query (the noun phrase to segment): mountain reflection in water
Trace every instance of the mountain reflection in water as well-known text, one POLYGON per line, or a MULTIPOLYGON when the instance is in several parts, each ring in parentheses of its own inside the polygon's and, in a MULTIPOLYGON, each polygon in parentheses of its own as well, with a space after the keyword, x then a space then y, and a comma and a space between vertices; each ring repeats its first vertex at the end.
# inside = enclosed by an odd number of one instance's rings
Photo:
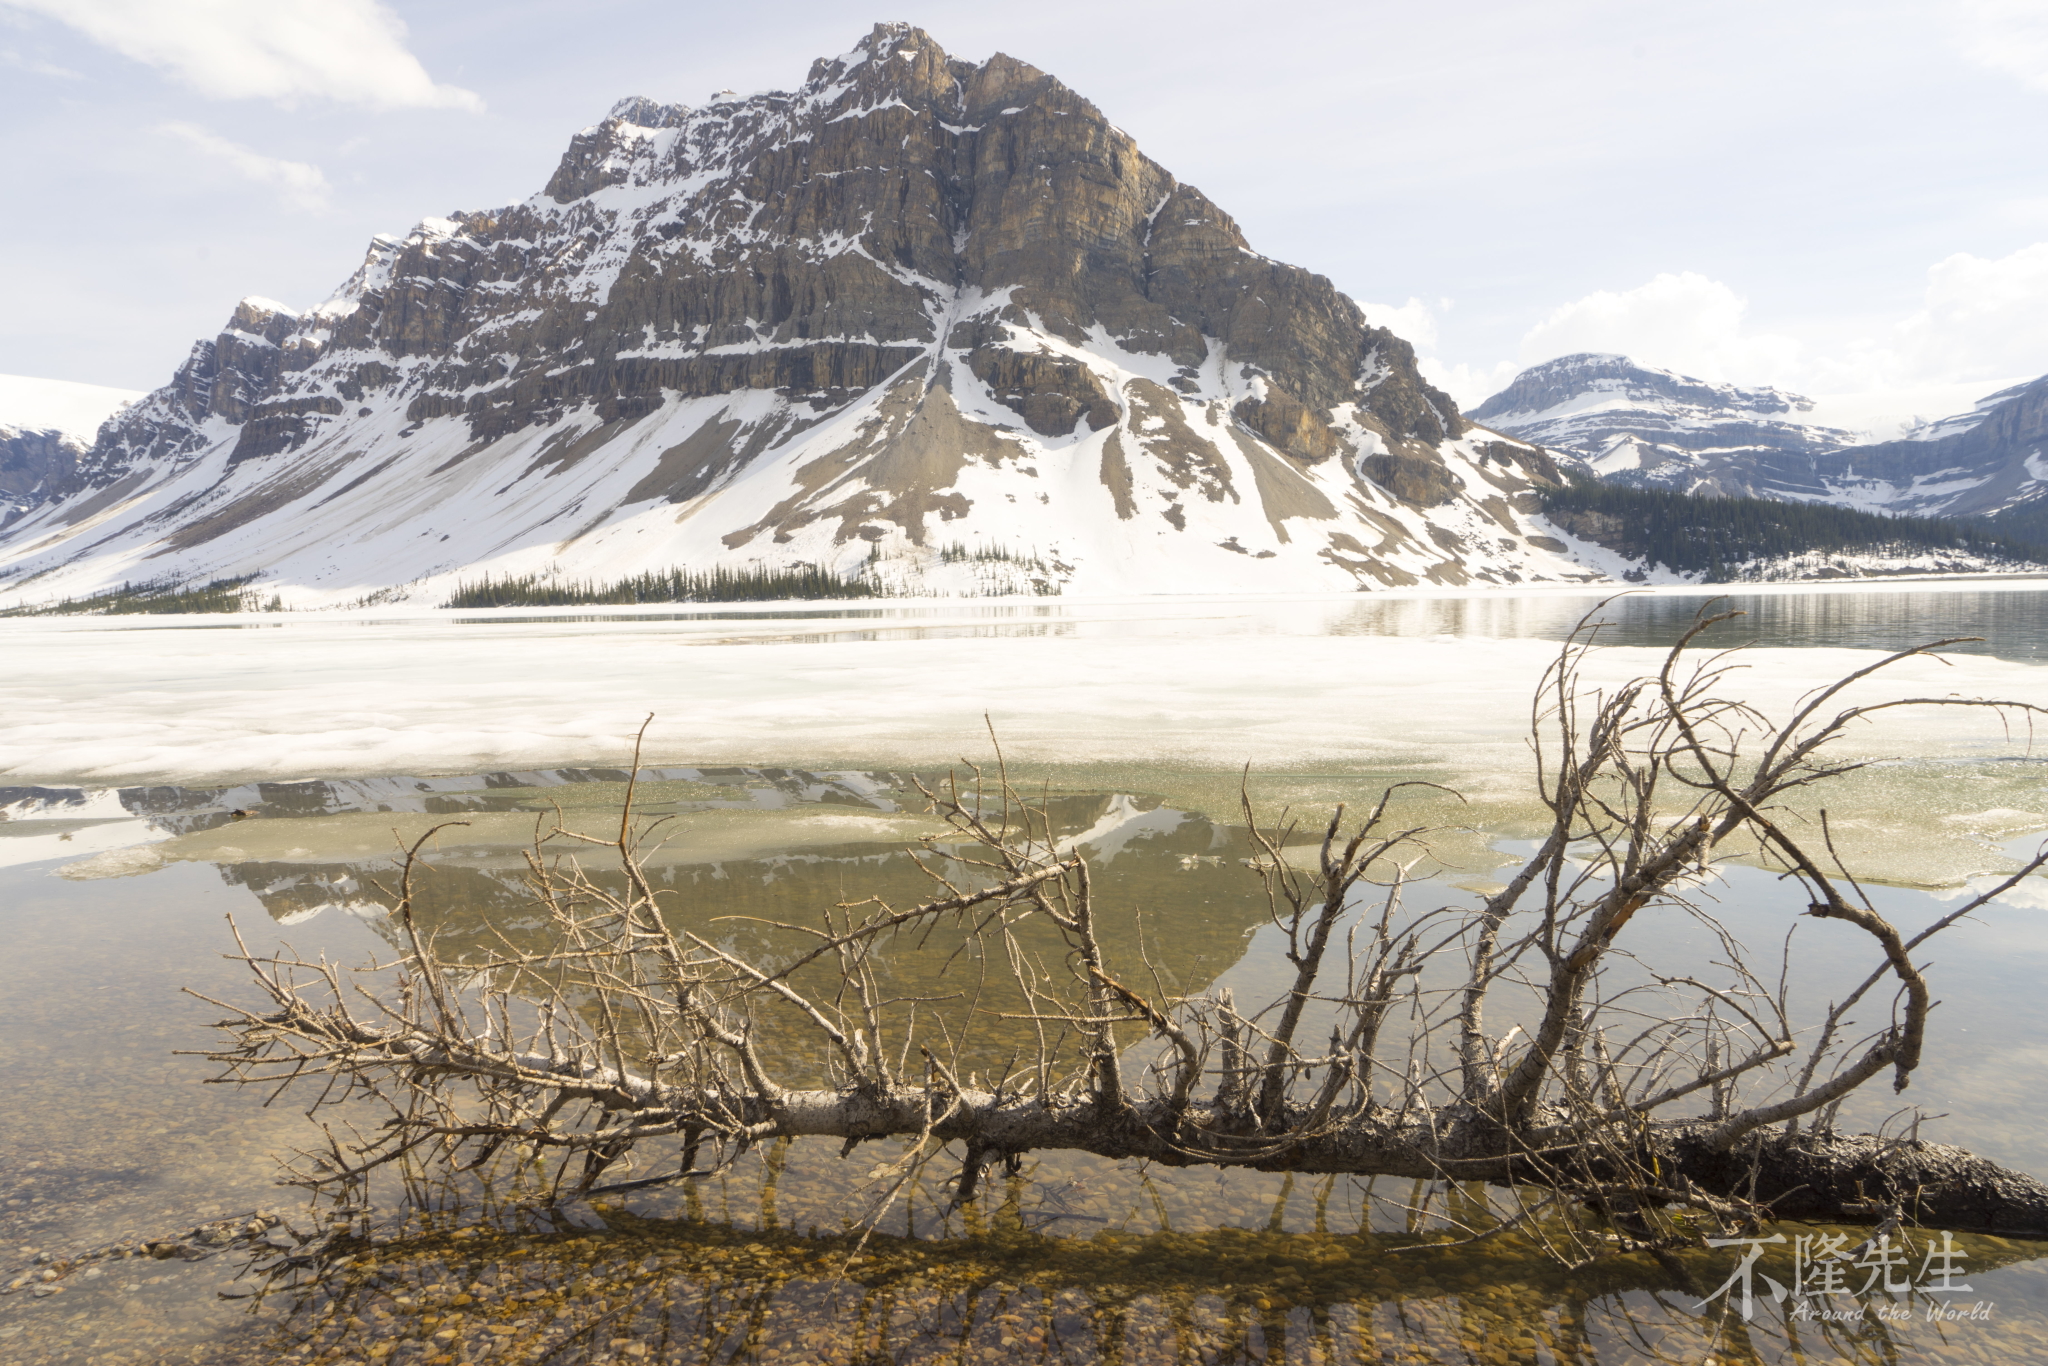
MULTIPOLYGON (((1700 1249, 1663 1264, 1631 1256, 1567 1272, 1517 1230, 1453 1248, 1394 1250, 1485 1226, 1472 1192, 1381 1181, 1159 1169, 1066 1153, 1035 1156, 965 1209, 949 1212, 942 1163, 891 1208, 857 1259, 849 1225, 865 1212, 869 1171, 900 1149, 780 1143, 701 1183, 547 1213, 489 1203, 490 1190, 438 1191, 394 1239, 253 1302, 216 1299, 233 1269, 218 1262, 116 1263, 44 1300, 0 1298, 0 1360, 21 1366, 92 1361, 535 1362, 897 1363, 1018 1359, 1043 1363, 1512 1362, 2009 1362, 2048 1359, 2048 1275, 2033 1244, 1964 1239, 1975 1304, 1992 1304, 1988 1319, 1931 1322, 1926 1295, 1855 1299, 1859 1317, 1809 1322, 1760 1291, 1753 1322, 1698 1304, 1735 1266, 1734 1251, 1700 1249)), ((623 770, 592 768, 456 778, 253 784, 232 790, 126 789, 121 808, 178 836, 217 835, 276 855, 167 867, 134 880, 35 884, 49 896, 102 897, 92 915, 48 903, 49 949, 24 941, 16 999, 124 985, 113 964, 154 949, 165 976, 220 994, 239 990, 225 969, 203 974, 191 945, 224 948, 216 912, 257 903, 287 938, 356 962, 375 943, 393 949, 389 857, 353 852, 357 829, 456 819, 420 883, 419 916, 451 955, 536 930, 518 844, 537 818, 597 829, 624 789, 623 770), (174 950, 164 936, 175 913, 193 922, 174 950)), ((908 775, 724 767, 642 773, 645 810, 699 821, 649 864, 677 918, 758 960, 776 960, 801 941, 767 922, 815 923, 822 908, 875 895, 910 904, 932 888, 910 855, 916 795, 908 775), (805 843, 778 851, 716 833, 729 817, 805 843), (860 825, 776 823, 840 814, 860 825)), ((92 1093, 64 1109, 0 1117, 0 1139, 34 1165, 0 1219, 9 1252, 117 1235, 82 1210, 115 1197, 130 1223, 169 1198, 158 1227, 177 1224, 187 1197, 154 1195, 169 1180, 148 1165, 188 1103, 169 1088, 197 1075, 188 1059, 132 1076, 108 1064, 106 1031, 150 1026, 143 1053, 201 1044, 194 1031, 162 1029, 169 1004, 127 988, 88 1023, 60 999, 8 1035, 53 1047, 34 1083, 16 1060, 13 1083, 42 1095, 63 1076, 94 1075, 92 1093), (27 1192, 77 1203, 53 1225, 27 1192)), ((1260 882, 1242 867, 1244 831, 1142 793, 1063 790, 1047 794, 1054 836, 1087 849, 1116 957, 1148 960, 1170 992, 1194 993, 1262 969, 1245 952, 1269 920, 1260 882)), ((180 1142, 175 1161, 225 1200, 261 1187, 261 1152, 303 1136, 295 1115, 256 1111, 257 1096, 209 1090, 211 1134, 180 1142)), ((933 944, 877 959, 893 990, 926 997, 942 1021, 1004 1006, 994 973, 977 1003, 963 999, 961 977, 932 976, 933 944)), ((1000 1066, 1013 1039, 982 1022, 977 1066, 1000 1066)), ((63 790, 48 789, 28 800, 61 810, 63 790)), ((1781 1249, 1758 1266, 1784 1284, 1781 1249)), ((941 845, 933 865, 966 876, 941 845)))
MULTIPOLYGON (((1586 614, 1601 603, 1604 644, 1668 647, 1682 635, 1707 601, 1748 615, 1715 639, 1723 645, 1749 640, 1768 645, 1893 650, 1951 636, 1981 637, 1955 650, 2026 662, 2048 661, 2048 593, 2040 576, 1999 576, 1946 583, 1857 585, 1838 591, 1731 584, 1637 593, 1611 586, 1588 593, 1490 593, 1437 596, 1366 595, 1297 606, 1295 629, 1338 636, 1564 639, 1586 614)), ((703 627, 732 626, 733 633, 692 635, 697 643, 835 642, 1068 635, 1100 637, 1207 629, 1223 635, 1270 630, 1266 615, 1234 603, 1198 598, 1164 611, 1149 603, 1146 612, 1082 599, 1022 605, 957 601, 934 605, 814 608, 799 611, 593 612, 526 617, 504 612, 455 619, 460 625, 486 627, 526 624, 675 622, 703 627), (801 621, 806 629, 764 630, 752 623, 801 621)))
MULTIPOLYGON (((1242 831, 1129 794, 1048 795, 1041 806, 1056 839, 1083 848, 1091 858, 1101 939, 1116 961, 1148 964, 1169 994, 1196 995, 1242 957, 1253 930, 1269 917, 1262 883, 1241 861, 1253 852, 1242 831)), ((876 897, 900 908, 945 895, 933 873, 964 887, 989 882, 986 871, 964 861, 981 851, 944 842, 916 852, 887 839, 821 845, 798 853, 706 860, 679 837, 671 850, 651 846, 645 872, 668 921, 759 967, 779 968, 816 943, 798 927, 818 928, 831 908, 876 897)), ((1036 1026, 1019 1017, 1032 1011, 999 952, 986 956, 969 923, 904 930, 869 959, 886 998, 908 1003, 932 1039, 970 1039, 957 1064, 978 1072, 1001 1067, 1009 1056, 1035 1050, 1036 1026)), ((494 949, 539 955, 549 948, 550 923, 536 912, 522 851, 453 843, 414 884, 414 915, 445 958, 458 964, 494 949)), ((403 947, 389 860, 326 864, 301 861, 221 865, 222 879, 246 887, 279 925, 297 925, 336 905, 360 917, 398 953, 403 947)), ((773 1001, 757 1007, 756 1040, 793 1084, 826 1084, 824 1040, 793 1006, 773 1001)), ((1017 946, 1033 956, 1061 956, 1066 948, 1053 926, 1032 918, 1012 931, 1017 946)), ((585 870, 596 884, 623 895, 625 876, 596 853, 555 842, 544 849, 550 858, 585 853, 585 870)), ((829 956, 792 974, 789 982, 814 1000, 833 997, 838 970, 829 956)), ((891 789, 869 801, 914 800, 916 792, 891 789)), ((886 1012, 900 1024, 905 1007, 886 1012)))

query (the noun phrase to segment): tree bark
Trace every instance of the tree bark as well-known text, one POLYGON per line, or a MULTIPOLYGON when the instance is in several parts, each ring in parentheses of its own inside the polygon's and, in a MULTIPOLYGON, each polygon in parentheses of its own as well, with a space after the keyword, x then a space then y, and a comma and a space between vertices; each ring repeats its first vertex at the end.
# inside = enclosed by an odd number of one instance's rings
POLYGON ((1960 1147, 1921 1141, 1889 1141, 1870 1135, 1773 1135, 1757 1146, 1728 1151, 1713 1147, 1700 1135, 1688 1135, 1673 1146, 1679 1172, 1701 1188, 1726 1198, 1754 1199, 1779 1217, 1814 1222, 1871 1223, 1898 1209, 1907 1222, 1928 1227, 2009 1237, 2048 1238, 2048 1184, 1999 1166, 1960 1147))

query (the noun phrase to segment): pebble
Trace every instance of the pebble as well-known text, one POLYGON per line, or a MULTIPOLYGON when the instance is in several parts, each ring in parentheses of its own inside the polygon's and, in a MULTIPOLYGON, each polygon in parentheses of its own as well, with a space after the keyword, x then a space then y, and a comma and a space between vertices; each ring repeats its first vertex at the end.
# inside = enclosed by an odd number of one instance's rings
MULTIPOLYGON (((1717 1345, 1707 1321, 1639 1292, 1668 1290, 1669 1275, 1645 1258, 1615 1257, 1574 1278, 1510 1234, 1478 1246, 1394 1254, 1408 1237, 1283 1231, 1266 1225, 1141 1232, 1112 1227, 1067 1237, 1025 1233, 982 1210, 979 1236, 873 1237, 853 1263, 854 1240, 762 1225, 606 1216, 611 1228, 526 1237, 484 1230, 395 1241, 335 1264, 323 1278, 260 1303, 219 1301, 216 1291, 247 1294, 252 1281, 221 1285, 234 1260, 129 1259, 132 1242, 88 1265, 66 1255, 31 1263, 33 1294, 0 1298, 0 1360, 9 1365, 401 1366, 533 1362, 648 1362, 705 1358, 742 1366, 860 1366, 914 1362, 1266 1361, 1513 1362, 1598 1359, 1591 1342, 1655 1339, 1668 1360, 1699 1360, 1717 1345)), ((2048 1313, 2001 1304, 2002 1320, 1943 1343, 1900 1334, 1928 1360, 1993 1363, 2048 1359, 2048 1313)), ((2026 1261, 2039 1249, 1981 1239, 1970 1244, 1973 1270, 2026 1261)), ((1759 1363, 1791 1362, 1782 1335, 1765 1322, 1751 1327, 1759 1363)), ((236 1222, 242 1246, 267 1246, 273 1223, 236 1222)), ((1702 1273, 1711 1254, 1683 1254, 1702 1273)))

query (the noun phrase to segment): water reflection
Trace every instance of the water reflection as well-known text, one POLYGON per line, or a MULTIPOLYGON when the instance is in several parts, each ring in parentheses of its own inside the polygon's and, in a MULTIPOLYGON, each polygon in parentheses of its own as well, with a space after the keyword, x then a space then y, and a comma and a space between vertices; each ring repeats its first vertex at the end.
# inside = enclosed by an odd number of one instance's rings
MULTIPOLYGON (((745 1178, 747 1210, 700 1208, 658 1218, 607 1205, 552 1236, 470 1227, 353 1249, 247 1303, 215 1303, 211 1325, 166 1318, 140 1328, 138 1308, 179 1273, 122 1262, 64 1294, 68 1315, 46 1332, 13 1335, 9 1360, 21 1366, 122 1359, 204 1362, 521 1362, 565 1366, 632 1361, 870 1366, 1013 1360, 1064 1363, 1502 1363, 1851 1363, 2026 1362, 2048 1354, 2048 1281, 2035 1246, 1973 1236, 1949 1244, 1969 1288, 1779 1297, 1767 1287, 1798 1284, 1798 1239, 1862 1238, 1864 1230, 1778 1226, 1789 1237, 1752 1265, 1757 1293, 1747 1308, 1716 1291, 1738 1265, 1739 1250, 1698 1248, 1655 1259, 1639 1254, 1565 1268, 1520 1230, 1460 1243, 1444 1230, 1346 1226, 1331 1216, 1326 1182, 1288 1184, 1244 1225, 1181 1231, 1162 1218, 1140 1218, 1081 1237, 1048 1237, 1026 1226, 1028 1177, 1011 1178, 968 1211, 969 1228, 945 1237, 855 1239, 779 1218, 772 1154, 745 1178)), ((0 1335, 20 1326, 19 1311, 0 1301, 0 1335)))
MULTIPOLYGON (((1982 642, 1953 648, 2018 661, 2048 660, 2048 590, 2033 588, 1985 591, 1755 592, 1704 590, 1697 594, 1638 593, 1617 597, 1600 610, 1600 618, 1610 623, 1600 634, 1602 644, 1668 647, 1689 627, 1703 606, 1715 601, 1715 611, 1740 610, 1749 615, 1720 629, 1715 638, 1721 647, 1754 641, 1776 647, 1832 647, 1890 651, 1942 638, 1977 635, 1982 642)), ((1575 597, 1473 597, 1361 601, 1332 624, 1330 634, 1563 639, 1597 601, 1575 597)))
MULTIPOLYGON (((161 785, 101 789, 67 786, 0 786, 0 821, 81 820, 141 817, 162 834, 182 834, 208 830, 246 817, 315 817, 359 813, 451 814, 542 809, 552 803, 580 807, 608 805, 615 810, 629 774, 619 767, 567 767, 454 775, 262 781, 208 789, 161 785)), ((698 768, 642 768, 637 780, 650 787, 637 804, 643 811, 665 812, 727 808, 773 809, 806 802, 842 803, 893 812, 909 780, 897 774, 848 771, 817 772, 786 768, 725 766, 698 768)))
MULTIPOLYGON (((561 628, 565 635, 596 626, 670 626, 681 640, 696 644, 852 642, 1069 636, 1087 638, 1186 635, 1307 635, 1563 639, 1577 621, 1619 587, 1520 594, 1499 591, 1433 598, 1372 594, 1234 599, 1063 600, 1028 604, 961 600, 861 606, 782 606, 758 609, 475 613, 428 618, 364 617, 351 623, 373 627, 561 628)), ((2006 576, 1982 584, 1864 584, 1837 590, 1800 586, 1770 591, 1735 585, 1624 593, 1607 608, 1609 644, 1669 645, 1705 603, 1718 597, 1751 615, 1730 633, 1776 646, 1883 649, 1956 635, 1983 636, 1983 643, 1959 649, 2017 661, 2048 660, 2048 578, 2006 576)), ((109 629, 234 629, 239 622, 122 625, 109 629)), ((304 624, 289 617, 245 624, 251 627, 304 624)))
MULTIPOLYGON (((1063 635, 1098 637, 1186 633, 1561 639, 1613 589, 1587 594, 1488 594, 1414 598, 1368 595, 1339 599, 1261 602, 1249 611, 1242 603, 1147 603, 1143 607, 1082 601, 1029 605, 950 603, 941 605, 730 612, 465 617, 459 622, 470 626, 664 622, 745 626, 755 622, 862 623, 852 628, 689 635, 695 643, 812 643, 1063 635)), ((1719 637, 1724 645, 1748 639, 1778 647, 1823 647, 1889 650, 1940 638, 1978 635, 1983 641, 1957 649, 2017 661, 2048 660, 2048 580, 2029 580, 1979 588, 1891 586, 1859 591, 1748 591, 1710 586, 1687 592, 1623 593, 1602 609, 1604 643, 1661 647, 1673 643, 1708 601, 1749 614, 1719 637)))
MULTIPOLYGON (((719 1179, 528 1223, 505 1219, 467 1235, 413 1234, 254 1306, 221 1300, 222 1264, 125 1264, 40 1300, 0 1298, 0 1361, 372 1362, 976 1362, 1332 1362, 2018 1361, 2048 1359, 2048 1276, 2033 1245, 1969 1239, 1969 1263, 1989 1320, 1930 1322, 1925 1299, 1899 1298, 1909 1320, 1804 1321, 1769 1301, 1752 1324, 1695 1309, 1731 1267, 1728 1252, 1687 1252, 1673 1265, 1623 1258, 1569 1273, 1511 1233, 1461 1248, 1402 1253, 1413 1225, 1440 1228, 1454 1191, 1269 1174, 1155 1170, 1071 1154, 1034 1159, 967 1210, 949 1211, 940 1162, 851 1265, 847 1221, 858 1214, 875 1150, 799 1144, 759 1152, 719 1179)), ((0 1247, 10 1255, 183 1224, 210 1204, 275 1201, 263 1155, 302 1137, 303 1119, 226 1090, 193 1087, 198 1068, 165 1052, 200 1045, 203 1015, 176 1007, 176 985, 238 994, 230 968, 215 964, 222 910, 265 915, 303 948, 355 962, 389 939, 388 859, 300 855, 172 866, 137 879, 72 884, 36 873, 0 887, 5 1094, 68 1098, 0 1113, 0 1247)), ((1117 958, 1146 953, 1177 992, 1270 969, 1250 950, 1267 919, 1238 828, 1131 790, 1053 793, 1054 829, 1090 851, 1117 958)), ((118 813, 189 833, 245 822, 292 832, 374 816, 520 818, 558 802, 574 816, 615 808, 624 771, 595 768, 428 779, 123 790, 118 813)), ((753 957, 784 951, 764 922, 869 894, 916 901, 928 887, 897 833, 868 839, 711 858, 682 845, 651 868, 683 917, 718 925, 753 957)), ((910 805, 909 775, 734 767, 649 771, 644 794, 656 810, 714 815, 840 810, 870 821, 910 805)), ((1968 984, 1939 1017, 1944 1026, 2039 1037, 2041 931, 1990 917, 1943 952, 1942 980, 1968 984)), ((420 911, 451 949, 521 929, 528 898, 512 846, 467 837, 435 857, 420 911)), ((2039 1097, 1984 1090, 2033 1074, 1947 1033, 1932 1042, 1924 1103, 1975 1105, 1973 1125, 2003 1106, 1992 1150, 2022 1166, 2039 1167, 2039 1097)), ((1728 915, 1754 944, 1772 943, 1782 893, 1766 874, 1742 869, 1728 887, 1728 915)), ((94 810, 84 790, 4 794, 39 811, 94 810)), ((1905 924, 1929 899, 1894 889, 1885 908, 1905 924)), ((1830 980, 1818 969, 1793 985, 1823 1000, 1830 980)), ((916 973, 916 958, 883 955, 885 971, 916 973)))
MULTIPOLYGON (((1253 852, 1242 831, 1162 804, 1156 797, 1096 793, 1047 796, 1042 807, 1055 838, 1091 857, 1103 946, 1119 963, 1149 963, 1170 992, 1195 995, 1242 957, 1253 930, 1269 918, 1262 882, 1241 862, 1253 852)), ((933 873, 966 887, 986 882, 985 872, 964 862, 981 851, 941 843, 912 852, 901 839, 854 842, 765 857, 707 857, 681 839, 647 858, 646 875, 671 926, 703 935, 728 952, 764 968, 788 963, 815 943, 790 925, 815 927, 829 908, 877 897, 899 907, 940 894, 933 873)), ((970 923, 912 930, 882 946, 870 961, 888 997, 910 1003, 924 1036, 973 1039, 958 1064, 976 1070, 1000 1067, 1008 1054, 1034 1051, 1035 1025, 1001 1017, 1031 1010, 1000 951, 989 953, 970 923)), ((552 947, 550 922, 535 913, 524 854, 509 848, 450 846, 415 883, 414 913, 444 957, 456 963, 507 950, 538 954, 552 947)), ((277 924, 296 927, 333 908, 361 917, 397 953, 404 949, 388 860, 324 863, 251 861, 219 867, 223 880, 248 889, 277 924)), ((796 1009, 770 1001, 757 1019, 758 1037, 791 1084, 823 1083, 826 1058, 819 1035, 796 1009)), ((1065 945, 1052 925, 1034 918, 1017 927, 1015 941, 1026 954, 1061 957, 1065 945)), ((791 984, 814 999, 832 999, 840 983, 833 960, 822 959, 792 975, 791 984)), ((585 871, 600 887, 624 895, 624 872, 592 862, 585 871)))

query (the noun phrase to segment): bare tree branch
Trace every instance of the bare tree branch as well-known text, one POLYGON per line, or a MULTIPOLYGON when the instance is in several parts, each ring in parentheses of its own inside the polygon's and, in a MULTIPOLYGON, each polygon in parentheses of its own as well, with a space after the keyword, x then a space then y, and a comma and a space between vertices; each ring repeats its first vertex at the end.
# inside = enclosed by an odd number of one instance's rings
POLYGON ((954 1199, 970 1202, 989 1163, 1055 1148, 1163 1163, 1544 1186, 1522 1209, 1591 1210, 1625 1246, 1674 1246, 1667 1206, 1738 1224, 1776 1210, 1851 1219, 1913 1163, 1920 1207, 1959 1228, 2048 1233, 2048 1187, 1966 1157, 1935 1159, 1798 1129, 1886 1070, 1902 1089, 1919 1063, 1934 999, 1914 949, 2048 864, 2048 848, 2011 877, 1909 939, 1876 910, 1835 849, 1829 824, 1787 804, 1860 765, 1829 757, 1846 728, 1906 705, 1966 706, 2031 717, 2032 705, 1930 697, 1832 708, 1848 688, 1932 647, 1901 651, 1805 698, 1782 725, 1721 693, 1736 663, 1693 647, 1727 612, 1701 616, 1652 676, 1597 692, 1581 676, 1599 625, 1590 615, 1564 644, 1531 706, 1531 736, 1548 827, 1503 889, 1470 902, 1418 905, 1412 873, 1430 832, 1394 814, 1414 784, 1390 787, 1354 825, 1340 805, 1308 846, 1241 800, 1256 871, 1290 971, 1273 1001, 1247 1008, 1225 990, 1183 996, 1142 945, 1133 964, 1112 963, 1088 859, 997 765, 921 791, 950 831, 918 857, 940 895, 902 911, 876 898, 818 907, 816 921, 691 918, 688 907, 658 904, 630 797, 611 836, 539 830, 526 862, 543 948, 499 928, 462 954, 447 952, 417 910, 434 830, 405 848, 394 898, 401 956, 368 973, 237 947, 262 1004, 228 1006, 219 1081, 312 1089, 325 1137, 290 1178, 318 1192, 351 1193, 382 1171, 480 1173, 512 1160, 532 1200, 703 1177, 764 1140, 898 1138, 909 1145, 876 1179, 876 1218, 949 1143, 964 1149, 954 1199), (1807 915, 1856 927, 1876 950, 1868 977, 1825 1015, 1803 1052, 1786 995, 1791 939, 1774 989, 1745 963, 1743 946, 1695 902, 1733 848, 1755 848, 1806 888, 1807 915), (1663 968, 1639 926, 1664 907, 1694 915, 1721 955, 1663 968), (1824 1076, 1852 1008, 1886 977, 1899 987, 1894 1016, 1824 1076), (910 955, 958 989, 909 993, 892 984, 891 958, 910 955), (665 1151, 657 1175, 598 1183, 645 1151, 665 1151), (563 849, 603 851, 619 873, 594 876, 563 849), (1825 858, 1792 832, 1819 824, 1825 858))

